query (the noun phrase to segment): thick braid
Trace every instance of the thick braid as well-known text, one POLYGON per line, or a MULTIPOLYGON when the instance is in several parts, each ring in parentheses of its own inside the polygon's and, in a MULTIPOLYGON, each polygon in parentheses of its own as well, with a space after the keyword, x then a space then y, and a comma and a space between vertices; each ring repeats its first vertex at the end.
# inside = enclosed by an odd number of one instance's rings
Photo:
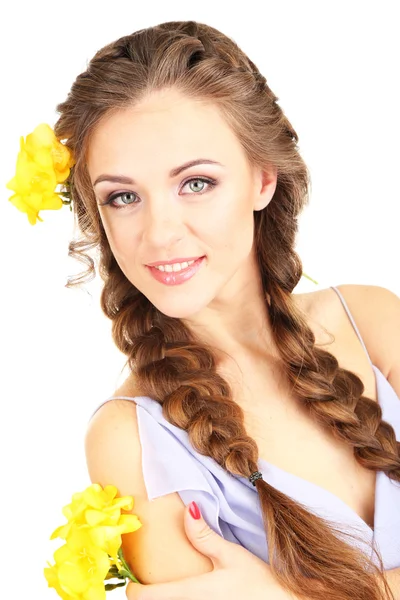
MULTIPOLYGON (((132 315, 140 315, 144 297, 139 293, 124 315, 117 316, 119 323, 113 322, 116 335, 123 323, 130 331, 132 364, 141 392, 158 401, 163 407, 163 414, 171 423, 187 431, 193 445, 199 453, 210 456, 231 473, 248 477, 257 468, 258 450, 256 443, 245 433, 243 412, 239 405, 232 400, 228 383, 216 372, 214 355, 194 341, 188 329, 180 322, 159 313, 155 315, 155 308, 149 302, 146 318, 133 318, 132 315)), ((118 336, 117 343, 121 342, 118 336)))
POLYGON ((294 302, 291 294, 301 277, 302 271, 301 261, 294 249, 297 230, 297 219, 287 219, 287 215, 293 208, 294 191, 290 190, 286 193, 280 192, 278 197, 274 198, 273 209, 255 215, 255 237, 258 241, 266 228, 269 232, 268 245, 258 244, 260 251, 259 261, 265 295, 269 298, 269 311, 274 339, 287 370, 287 375, 295 393, 310 409, 310 414, 337 437, 353 447, 356 459, 362 466, 374 470, 382 470, 395 481, 400 481, 400 444, 391 425, 382 419, 382 410, 379 404, 363 395, 365 386, 356 374, 340 367, 337 360, 331 353, 316 346, 314 334, 294 302))
MULTIPOLYGON (((336 358, 327 351, 315 346, 315 338, 304 318, 297 309, 291 295, 283 290, 281 282, 269 276, 268 292, 271 299, 269 307, 274 337, 284 363, 288 365, 288 376, 293 386, 293 391, 310 409, 316 420, 331 431, 335 436, 354 448, 355 457, 362 466, 372 470, 382 470, 395 481, 400 481, 400 443, 396 441, 396 437, 393 427, 382 419, 382 409, 378 403, 363 395, 364 385, 357 375, 339 366, 336 358)), ((287 248, 284 256, 289 266, 293 263, 291 255, 294 251, 287 248)))
MULTIPOLYGON (((243 411, 233 400, 229 386, 216 370, 216 363, 212 350, 199 343, 190 331, 181 321, 163 315, 137 291, 135 295, 121 310, 114 314, 113 335, 116 345, 121 348, 130 344, 129 364, 136 377, 141 394, 151 397, 162 405, 164 417, 173 424, 187 431, 193 447, 201 454, 211 457, 231 474, 248 477, 258 469, 258 448, 254 440, 246 434, 243 411)), ((350 535, 311 513, 299 503, 275 489, 262 479, 255 482, 259 494, 268 541, 270 566, 282 584, 296 593, 320 600, 323 593, 325 598, 339 600, 380 600, 373 590, 374 573, 370 560, 345 541, 350 535), (329 584, 326 589, 319 581, 320 565, 325 565, 329 584), (355 583, 353 588, 344 590, 342 582, 346 576, 355 583), (362 575, 359 581, 353 576, 358 569, 362 575)))

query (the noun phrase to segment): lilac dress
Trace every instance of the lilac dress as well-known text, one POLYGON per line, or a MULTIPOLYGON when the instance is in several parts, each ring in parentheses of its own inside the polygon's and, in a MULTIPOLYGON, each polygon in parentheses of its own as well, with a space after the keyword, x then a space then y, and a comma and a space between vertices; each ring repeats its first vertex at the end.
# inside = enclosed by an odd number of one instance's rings
MULTIPOLYGON (((256 489, 247 478, 231 475, 211 458, 200 454, 193 448, 185 431, 171 424, 164 418, 160 404, 148 397, 135 397, 119 396, 106 399, 98 408, 113 399, 122 399, 135 402, 137 406, 137 417, 142 450, 142 469, 149 500, 174 492, 178 493, 185 505, 193 500, 197 502, 205 519, 212 528, 226 539, 241 545, 268 563, 268 547, 256 489)), ((331 492, 298 476, 290 473, 260 458, 258 465, 265 481, 283 493, 304 505, 308 510, 332 523, 339 535, 346 531, 357 535, 357 539, 345 538, 372 557, 371 544, 375 543, 382 556, 385 570, 400 567, 400 483, 392 482, 384 472, 378 470, 376 480, 374 530, 363 521, 353 509, 331 492)), ((400 399, 382 373, 370 360, 376 378, 377 398, 383 413, 383 419, 392 425, 396 434, 396 439, 400 442, 400 399)), ((339 290, 334 287, 369 358, 367 350, 352 316, 339 290)))

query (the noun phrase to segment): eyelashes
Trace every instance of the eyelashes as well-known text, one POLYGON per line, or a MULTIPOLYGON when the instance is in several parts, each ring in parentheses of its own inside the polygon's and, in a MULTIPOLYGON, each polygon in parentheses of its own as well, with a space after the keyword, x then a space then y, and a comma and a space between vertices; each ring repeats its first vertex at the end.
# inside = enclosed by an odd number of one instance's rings
MULTIPOLYGON (((125 202, 121 205, 116 204, 115 201, 120 198, 124 196, 131 196, 135 198, 138 197, 136 193, 130 191, 128 192, 122 192, 111 194, 108 198, 104 203, 100 204, 100 206, 104 206, 109 205, 117 210, 126 208, 134 205, 140 203, 136 200, 131 202, 125 202)), ((195 181, 200 181, 209 185, 209 191, 217 185, 218 181, 210 178, 202 177, 196 177, 188 180, 184 182, 183 187, 188 184, 195 181)), ((199 192, 193 192, 194 195, 202 195, 207 192, 201 191, 199 192)))

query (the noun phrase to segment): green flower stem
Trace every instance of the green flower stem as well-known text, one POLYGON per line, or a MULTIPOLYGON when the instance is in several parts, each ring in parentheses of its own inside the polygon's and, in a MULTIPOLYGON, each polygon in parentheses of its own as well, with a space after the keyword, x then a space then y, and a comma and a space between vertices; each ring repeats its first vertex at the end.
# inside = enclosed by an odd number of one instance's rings
POLYGON ((60 193, 58 194, 61 200, 63 205, 69 205, 70 211, 72 211, 73 210, 72 205, 72 199, 70 194, 68 193, 60 193), (66 197, 68 199, 63 199, 66 197))
POLYGON ((303 271, 302 276, 304 276, 305 277, 317 285, 318 285, 318 282, 313 279, 305 273, 303 271))
POLYGON ((67 205, 71 204, 72 200, 70 196, 68 196, 65 194, 58 194, 60 197, 62 201, 62 203, 67 205), (63 199, 66 198, 68 199, 63 199))
POLYGON ((110 591, 116 588, 125 586, 126 584, 125 580, 124 582, 122 582, 114 584, 106 584, 105 587, 105 591, 110 591))
POLYGON ((114 578, 123 578, 119 576, 119 573, 118 568, 114 563, 110 568, 106 576, 106 580, 114 578))
POLYGON ((119 574, 123 576, 123 577, 127 577, 132 581, 136 583, 140 583, 132 573, 123 556, 122 547, 122 545, 119 549, 117 554, 124 568, 119 570, 119 574))

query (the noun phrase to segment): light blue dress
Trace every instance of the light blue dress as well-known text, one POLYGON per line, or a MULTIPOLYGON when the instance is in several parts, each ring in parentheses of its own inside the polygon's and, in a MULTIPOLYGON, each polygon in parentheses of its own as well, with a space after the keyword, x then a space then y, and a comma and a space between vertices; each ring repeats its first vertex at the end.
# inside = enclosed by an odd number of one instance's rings
MULTIPOLYGON (((241 545, 268 563, 268 548, 256 489, 247 478, 231 475, 211 458, 200 454, 193 448, 185 431, 171 424, 163 417, 161 404, 148 397, 117 396, 108 398, 97 408, 114 399, 130 400, 136 403, 139 432, 142 449, 142 462, 143 474, 149 500, 177 491, 186 506, 193 500, 197 502, 205 519, 212 528, 226 539, 241 545)), ((359 539, 343 538, 371 556, 373 542, 380 551, 386 571, 400 566, 400 483, 391 481, 384 472, 378 470, 376 480, 374 530, 365 523, 352 508, 330 491, 282 469, 260 458, 258 465, 265 481, 277 489, 305 506, 308 510, 332 523, 340 536, 346 531, 357 535, 359 539)), ((400 442, 400 399, 379 369, 373 365, 357 327, 345 301, 339 290, 333 287, 339 296, 370 361, 376 377, 377 397, 383 413, 383 419, 392 425, 396 434, 396 439, 400 442)))

